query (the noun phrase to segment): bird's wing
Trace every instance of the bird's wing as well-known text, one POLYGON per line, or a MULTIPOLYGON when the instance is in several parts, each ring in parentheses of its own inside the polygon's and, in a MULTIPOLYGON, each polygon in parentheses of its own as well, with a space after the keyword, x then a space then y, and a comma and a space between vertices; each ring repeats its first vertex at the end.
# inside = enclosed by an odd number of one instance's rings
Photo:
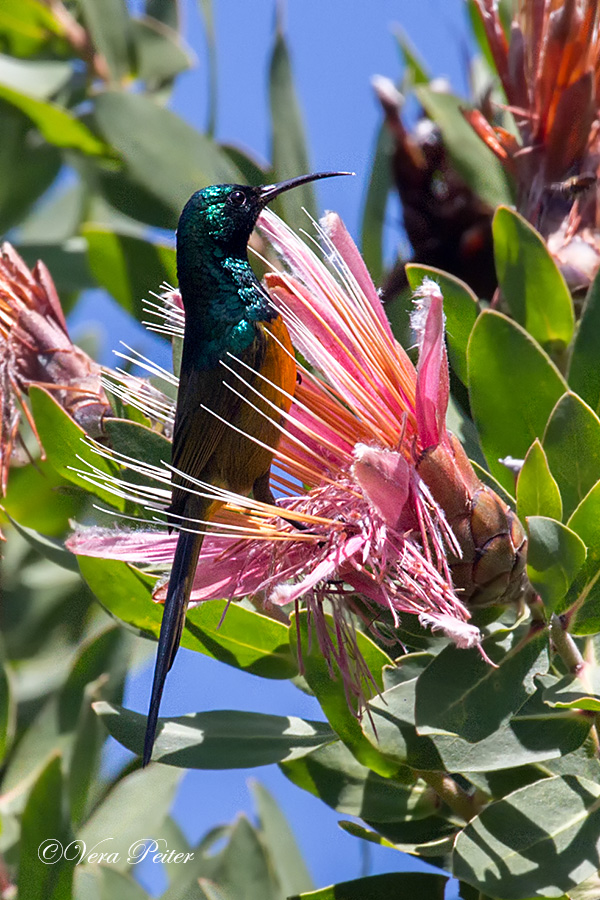
MULTIPOLYGON (((172 465, 180 472, 202 481, 212 481, 218 468, 214 460, 229 423, 236 424, 243 399, 237 394, 248 395, 249 391, 245 384, 220 365, 213 369, 205 370, 195 369, 183 375, 180 380, 172 452, 172 465)), ((178 485, 194 486, 176 472, 173 477, 174 486, 170 511, 176 516, 185 514, 189 492, 178 489, 178 485)), ((248 366, 259 371, 265 350, 265 338, 260 331, 255 342, 238 357, 248 366)), ((250 375, 239 366, 233 367, 248 380, 250 375)), ((173 526, 179 521, 174 518, 173 526)))

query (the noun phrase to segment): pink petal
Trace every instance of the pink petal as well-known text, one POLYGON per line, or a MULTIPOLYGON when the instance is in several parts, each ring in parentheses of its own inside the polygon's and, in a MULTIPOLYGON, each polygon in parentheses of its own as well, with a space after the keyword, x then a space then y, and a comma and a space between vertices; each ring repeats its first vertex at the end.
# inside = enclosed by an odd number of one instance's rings
POLYGON ((396 527, 403 512, 409 494, 410 478, 410 465, 399 452, 364 445, 359 443, 354 446, 355 461, 352 468, 353 474, 369 501, 389 526, 396 527))
POLYGON ((355 535, 338 546, 334 547, 330 553, 314 567, 306 577, 294 584, 281 584, 276 587, 269 596, 269 602, 278 605, 284 605, 298 599, 311 590, 321 581, 327 581, 348 559, 361 550, 364 545, 364 537, 360 535, 355 535))
POLYGON ((169 535, 165 532, 153 531, 122 531, 94 527, 76 530, 65 542, 65 546, 76 555, 114 559, 135 563, 172 564, 178 535, 169 535))
POLYGON ((482 635, 477 627, 456 617, 446 614, 433 614, 429 612, 424 612, 419 615, 419 622, 424 627, 429 627, 433 633, 441 631, 461 649, 466 649, 477 646, 481 643, 482 635))
POLYGON ((449 380, 447 356, 444 339, 443 299, 438 285, 430 279, 425 279, 418 295, 423 301, 423 311, 427 314, 420 336, 420 349, 417 369, 416 414, 420 445, 422 449, 438 445, 446 438, 445 421, 449 396, 449 380))
MULTIPOLYGON (((232 552, 232 539, 210 535, 205 538, 198 565, 191 597, 191 605, 210 599, 219 599, 240 596, 256 591, 265 577, 265 566, 254 567, 249 564, 247 545, 240 545, 238 552, 232 552)), ((66 542, 67 548, 77 555, 114 559, 133 563, 171 566, 179 535, 148 531, 121 531, 96 528, 87 528, 76 532, 66 542)), ((167 583, 155 590, 154 599, 160 602, 165 600, 167 583)))
POLYGON ((390 340, 394 340, 390 325, 377 291, 362 257, 359 251, 338 214, 329 211, 323 218, 321 222, 328 236, 356 281, 365 296, 369 300, 382 328, 387 334, 390 340))

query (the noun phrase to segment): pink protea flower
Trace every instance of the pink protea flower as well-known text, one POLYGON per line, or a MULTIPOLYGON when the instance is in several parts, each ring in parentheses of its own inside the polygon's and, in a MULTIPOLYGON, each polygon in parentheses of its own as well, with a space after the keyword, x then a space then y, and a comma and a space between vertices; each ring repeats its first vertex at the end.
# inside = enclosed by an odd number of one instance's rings
MULTIPOLYGON (((298 366, 298 382, 276 455, 271 481, 281 496, 274 507, 200 483, 190 483, 189 489, 227 502, 209 526, 195 578, 192 603, 259 593, 269 607, 306 603, 323 653, 331 665, 337 661, 349 694, 360 699, 364 665, 357 650, 350 612, 358 600, 378 617, 386 612, 395 626, 400 613, 413 613, 424 626, 443 633, 461 647, 478 646, 481 635, 471 623, 467 601, 483 603, 513 599, 523 586, 525 538, 517 521, 499 498, 479 481, 458 442, 446 431, 445 418, 449 392, 441 292, 435 282, 424 281, 413 322, 420 352, 417 370, 394 337, 376 291, 356 247, 337 215, 329 214, 318 229, 328 258, 324 261, 268 210, 258 224, 287 264, 288 272, 274 272, 265 277, 273 302, 285 320, 295 346, 312 368, 298 366), (508 545, 494 546, 495 565, 478 581, 476 567, 486 557, 485 542, 492 538, 508 545), (478 508, 490 518, 492 533, 467 528, 478 508), (334 614, 334 634, 327 629, 323 601, 334 614)), ((177 538, 160 531, 110 531, 89 529, 74 534, 68 544, 75 553, 170 566, 177 538)), ((168 504, 170 472, 139 463, 136 470, 166 485, 144 496, 154 507, 168 504)), ((233 357, 224 363, 243 380, 244 371, 233 357)), ((114 488, 130 496, 131 485, 122 480, 114 488)), ((155 599, 164 599, 165 585, 158 586, 155 599)), ((173 296, 169 306, 180 316, 173 296)))

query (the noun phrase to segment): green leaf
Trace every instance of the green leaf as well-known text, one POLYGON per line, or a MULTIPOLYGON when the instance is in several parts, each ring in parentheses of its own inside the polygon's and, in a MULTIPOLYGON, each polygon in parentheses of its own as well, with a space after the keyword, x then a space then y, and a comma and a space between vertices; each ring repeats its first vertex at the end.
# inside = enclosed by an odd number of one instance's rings
POLYGON ((87 155, 98 156, 106 156, 109 152, 109 148, 101 141, 80 121, 76 118, 66 109, 56 104, 42 101, 21 91, 17 91, 4 85, 0 85, 0 98, 18 109, 28 117, 34 123, 48 143, 57 147, 75 149, 87 155))
POLYGON ((96 98, 94 115, 99 128, 108 142, 120 153, 126 165, 126 172, 133 182, 159 200, 178 217, 183 206, 194 192, 210 184, 240 182, 240 174, 226 155, 211 138, 198 132, 171 111, 162 107, 145 95, 112 91, 105 91, 96 98))
POLYGON ((118 509, 123 509, 123 502, 108 490, 86 481, 75 469, 88 470, 97 469, 100 475, 108 480, 118 472, 116 466, 93 451, 86 441, 86 434, 63 409, 48 392, 41 388, 32 386, 29 395, 34 419, 43 445, 49 460, 60 475, 118 509))
POLYGON ((361 230, 361 247, 363 258, 374 283, 379 285, 384 273, 383 244, 383 230, 388 199, 392 185, 391 166, 391 157, 393 150, 393 140, 388 128, 383 124, 378 133, 363 212, 361 230))
POLYGON ((569 392, 562 397, 556 405, 548 421, 543 438, 543 445, 551 471, 557 482, 562 498, 565 518, 570 516, 574 509, 597 481, 600 470, 600 420, 592 410, 576 395, 569 392))
MULTIPOLYGON (((161 834, 165 839, 167 847, 176 849, 177 852, 189 853, 192 849, 191 845, 178 824, 170 815, 165 821, 161 827, 161 834)), ((176 882, 183 868, 181 859, 172 858, 163 861, 164 871, 170 884, 176 882)), ((101 717, 95 717, 100 725, 102 721, 101 717)))
POLYGON ((558 486, 550 471, 547 458, 539 439, 536 439, 528 451, 517 481, 517 513, 522 522, 529 516, 544 516, 558 520, 562 520, 562 500, 558 486))
MULTIPOLYGON (((383 699, 389 704, 387 709, 382 702, 374 701, 370 705, 377 734, 376 739, 383 750, 392 757, 424 770, 440 770, 444 768, 452 772, 485 772, 496 769, 503 770, 557 758, 580 747, 589 732, 590 723, 575 715, 553 715, 544 704, 538 691, 507 724, 476 744, 470 743, 455 736, 436 735, 414 739, 414 682, 385 693, 383 699)), ((519 780, 513 777, 511 783, 523 784, 531 781, 531 777, 519 780)), ((414 841, 414 836, 409 834, 401 838, 402 842, 414 841)), ((371 726, 365 724, 365 731, 372 733, 371 726)))
POLYGON ((62 88, 72 75, 72 68, 69 62, 50 60, 19 60, 4 54, 0 54, 0 84, 42 100, 48 99, 55 94, 62 88))
POLYGON ((76 828, 87 818, 94 804, 94 795, 98 780, 101 751, 106 738, 105 730, 93 710, 91 702, 99 700, 101 693, 99 688, 102 684, 102 675, 99 681, 88 683, 84 690, 84 698, 81 708, 73 743, 68 776, 68 793, 72 827, 76 828))
POLYGON ((537 896, 559 896, 595 873, 600 866, 600 787, 589 781, 571 776, 548 778, 523 788, 489 806, 460 833, 456 841, 453 868, 454 875, 493 897, 503 900, 537 896))
POLYGON ((500 207, 495 214, 493 222, 494 251, 497 275, 502 294, 515 318, 541 346, 561 351, 570 343, 574 328, 574 311, 571 296, 564 278, 541 236, 519 213, 506 207, 500 207))
POLYGON ((132 68, 132 61, 133 46, 130 20, 125 0, 104 0, 101 5, 95 0, 79 0, 84 21, 95 48, 104 58, 107 64, 112 82, 121 82, 130 72, 132 68))
POLYGON ((423 770, 439 770, 444 767, 434 744, 428 736, 418 734, 415 725, 415 695, 418 679, 413 678, 388 689, 379 697, 370 702, 369 707, 370 717, 363 722, 363 730, 369 740, 383 753, 400 764, 423 770))
POLYGON ((21 829, 19 819, 3 810, 0 820, 0 851, 5 854, 7 859, 10 858, 15 859, 20 840, 21 829))
MULTIPOLYGON (((579 748, 561 757, 545 763, 544 768, 551 775, 573 775, 587 778, 595 782, 600 781, 600 761, 597 757, 595 735, 591 732, 579 748)), ((539 680, 545 685, 551 682, 550 678, 547 676, 539 680)), ((560 680, 555 677, 552 680, 556 683, 560 680)), ((546 691, 542 691, 545 697, 546 691)))
POLYGON ((1 43, 7 47, 9 53, 18 57, 30 57, 36 55, 42 48, 61 54, 69 51, 68 44, 60 39, 64 32, 63 26, 46 5, 38 0, 2 0, 0 7, 0 31, 1 43))
MULTIPOLYGON (((281 892, 274 879, 272 862, 259 834, 244 816, 240 816, 231 830, 230 840, 222 852, 214 860, 210 860, 209 881, 201 880, 203 892, 202 900, 244 900, 279 900, 281 892)), ((190 894, 184 893, 184 899, 188 900, 190 894)))
POLYGON ((16 713, 17 709, 15 701, 14 693, 11 686, 11 681, 8 670, 4 665, 0 665, 0 763, 4 760, 10 748, 14 737, 16 726, 16 713))
POLYGON ((312 889, 313 883, 307 867, 287 820, 273 797, 261 783, 251 780, 250 785, 259 818, 261 835, 269 851, 282 892, 287 897, 292 893, 312 889))
POLYGON ((158 292, 163 281, 173 284, 177 281, 175 249, 166 245, 143 240, 130 235, 86 225, 83 232, 87 240, 89 266, 98 283, 108 291, 124 309, 133 314, 138 320, 142 319, 144 310, 143 301, 153 292, 158 292))
POLYGON ((116 417, 106 420, 105 429, 113 447, 118 447, 120 452, 134 459, 142 459, 144 463, 158 467, 170 461, 171 453, 171 442, 165 436, 138 422, 122 419, 116 417))
POLYGON ((2 503, 4 510, 21 525, 52 535, 62 535, 69 527, 69 520, 81 513, 82 504, 86 499, 85 495, 60 476, 48 460, 36 459, 35 465, 12 469, 8 486, 7 494, 2 503))
POLYGON ((203 20, 207 50, 208 64, 209 106, 207 130, 209 134, 214 134, 216 123, 218 92, 218 84, 217 47, 213 7, 213 0, 199 0, 199 5, 203 20))
POLYGON ((569 895, 559 899, 561 900, 596 900, 600 894, 600 874, 596 873, 569 891, 569 895))
POLYGON ((16 108, 0 100, 0 132, 2 136, 0 143, 0 231, 4 232, 21 221, 34 203, 54 181, 61 167, 61 159, 59 151, 54 147, 40 141, 37 132, 27 117, 16 108))
POLYGON ((434 120, 440 128, 445 146, 457 170, 474 192, 493 207, 503 203, 510 203, 512 199, 509 180, 500 162, 492 152, 479 138, 461 113, 465 101, 448 93, 442 93, 424 85, 418 85, 415 89, 415 94, 430 118, 434 120))
POLYGON ((246 151, 234 145, 221 142, 220 146, 222 150, 238 169, 242 175, 246 183, 250 185, 257 186, 265 184, 269 178, 270 170, 266 168, 256 159, 246 151))
POLYGON ((30 528, 21 525, 11 517, 7 516, 13 526, 26 541, 33 548, 43 557, 58 565, 71 571, 78 571, 77 561, 71 552, 66 549, 63 542, 57 539, 52 539, 30 528))
MULTIPOLYGON (((293 678, 297 671, 288 643, 288 628, 281 623, 235 604, 223 600, 206 602, 188 610, 181 645, 262 677, 281 679, 293 678)), ((78 557, 82 575, 103 606, 116 618, 132 627, 138 634, 158 640, 162 615, 161 605, 153 603, 151 598, 156 579, 123 562, 87 557, 78 557)))
MULTIPOLYGON (((171 766, 204 769, 243 768, 270 764, 304 755, 312 749, 336 738, 326 723, 309 721, 295 717, 274 716, 233 710, 218 710, 172 718, 160 718, 153 755, 154 760, 171 766)), ((94 709, 102 718, 111 734, 128 749, 136 753, 141 751, 146 727, 146 716, 104 702, 94 703, 94 709)))
MULTIPOLYGON (((25 252, 31 254, 35 252, 35 245, 41 248, 36 258, 43 258, 51 273, 56 284, 56 275, 50 262, 43 254, 44 250, 51 252, 56 248, 64 253, 69 253, 73 258, 84 251, 84 242, 79 236, 79 231, 84 215, 84 207, 87 201, 87 188, 82 178, 63 183, 57 184, 55 190, 45 196, 39 205, 29 214, 24 222, 19 223, 19 246, 26 247, 25 252)), ((88 272, 86 286, 93 285, 88 272)))
POLYGON ((467 284, 455 277, 433 267, 411 264, 406 265, 406 273, 411 289, 415 292, 425 277, 429 277, 439 285, 443 296, 443 306, 446 319, 446 334, 451 365, 462 382, 467 385, 467 348, 471 332, 479 313, 479 305, 477 297, 467 284))
POLYGON ((569 385, 596 413, 600 413, 600 269, 596 275, 588 291, 572 348, 568 377, 569 385))
POLYGON ((549 686, 544 693, 544 701, 553 708, 577 709, 595 712, 600 712, 600 667, 587 664, 581 678, 571 674, 567 674, 563 678, 549 686))
POLYGON ((181 11, 177 5, 172 3, 172 0, 146 0, 145 4, 145 8, 147 16, 153 18, 174 30, 178 31, 180 28, 180 13, 181 11))
POLYGON ((483 648, 495 666, 486 661, 477 648, 462 650, 451 643, 435 657, 417 680, 415 714, 417 731, 422 735, 444 734, 457 735, 471 743, 481 741, 508 723, 513 716, 536 690, 535 675, 546 672, 549 664, 547 638, 545 631, 529 632, 519 629, 515 632, 501 633, 499 641, 495 636, 484 641, 483 648))
POLYGON ((395 843, 378 832, 369 829, 350 821, 338 821, 339 825, 343 830, 352 835, 375 844, 418 856, 423 858, 432 857, 440 858, 448 855, 452 852, 456 834, 456 830, 450 834, 425 843, 395 843))
POLYGON ((437 799, 421 780, 416 782, 409 776, 405 783, 399 778, 384 778, 361 764, 340 740, 317 748, 302 758, 281 763, 280 768, 289 780, 302 789, 318 797, 330 807, 341 813, 356 816, 368 821, 383 822, 415 821, 431 815, 437 808, 437 799))
MULTIPOLYGON (((278 26, 270 64, 269 85, 272 137, 272 164, 277 180, 283 180, 311 171, 301 114, 294 86, 289 54, 283 34, 278 26)), ((317 210, 313 185, 309 183, 294 190, 282 194, 278 202, 286 220, 292 226, 306 225, 306 218, 303 208, 316 220, 317 210)))
POLYGON ((306 893, 289 898, 289 900, 391 900, 413 900, 417 897, 429 900, 443 900, 448 876, 409 872, 411 873, 395 873, 376 875, 336 884, 314 892, 306 893))
POLYGON ((517 459, 524 458, 535 438, 542 438, 547 421, 554 407, 567 388, 558 370, 540 347, 523 328, 503 315, 486 309, 478 318, 472 330, 467 352, 470 402, 474 420, 477 426, 482 446, 491 472, 509 492, 514 492, 514 476, 498 460, 509 455, 517 459))
POLYGON ((60 756, 54 755, 39 776, 31 791, 23 815, 17 883, 19 900, 69 900, 72 895, 72 885, 74 862, 65 859, 61 850, 69 844, 70 838, 62 809, 63 787, 60 756))
POLYGON ((149 90, 156 91, 171 83, 176 76, 192 67, 192 61, 177 32, 166 25, 150 17, 135 19, 130 22, 137 58, 137 77, 145 82, 149 90))
MULTIPOLYGON (((148 894, 132 877, 115 869, 111 864, 101 865, 96 862, 88 864, 80 864, 76 866, 74 874, 74 900, 111 900, 116 897, 120 900, 148 900, 148 894)), ((100 850, 107 845, 101 845, 100 850)))
POLYGON ((128 656, 126 652, 125 634, 122 629, 111 626, 84 642, 70 663, 66 679, 48 699, 15 747, 10 757, 2 788, 11 792, 15 802, 19 801, 41 769, 55 752, 62 752, 68 763, 79 723, 83 704, 88 702, 86 698, 87 686, 95 681, 101 697, 113 700, 117 699, 124 681, 128 656))
MULTIPOLYGON (((341 739, 362 764, 383 776, 393 776, 399 767, 387 759, 372 746, 363 733, 357 716, 358 710, 350 711, 349 698, 346 694, 340 673, 331 674, 315 633, 310 634, 310 626, 307 611, 291 615, 289 637, 292 651, 301 653, 303 673, 309 686, 317 698, 329 722, 341 739)), ((382 673, 383 666, 392 664, 392 660, 367 636, 357 631, 356 636, 357 646, 379 689, 383 688, 382 673)), ((335 646, 337 639, 332 616, 323 615, 330 633, 330 638, 335 646)), ((367 698, 373 694, 373 685, 362 678, 362 688, 367 698)))
POLYGON ((527 519, 528 535, 527 574, 532 585, 542 598, 547 609, 551 611, 564 596, 586 559, 586 546, 578 535, 572 530, 556 520, 540 516, 532 516, 527 519))
POLYGON ((151 765, 144 769, 134 772, 116 783, 77 833, 78 840, 85 842, 87 860, 91 851, 118 854, 118 859, 111 863, 117 870, 126 870, 131 861, 143 855, 143 848, 154 835, 160 835, 160 829, 171 807, 183 772, 176 769, 162 766, 151 765))
POLYGON ((542 692, 538 691, 505 726, 494 732, 488 737, 474 744, 454 736, 442 735, 432 735, 431 739, 440 755, 447 772, 495 772, 559 759, 581 747, 589 733, 591 721, 574 712, 552 712, 543 701, 542 692))
MULTIPOLYGON (((148 188, 140 184, 136 179, 136 171, 130 172, 126 167, 117 172, 98 165, 90 175, 94 181, 100 196, 96 198, 96 202, 104 203, 115 221, 115 227, 124 229, 125 225, 117 221, 119 217, 125 216, 154 227, 172 230, 176 229, 182 205, 177 205, 175 201, 167 202, 160 199, 148 188)), ((169 176, 166 172, 161 181, 166 182, 169 176)), ((108 221, 108 227, 112 226, 114 222, 108 221)))
POLYGON ((577 614, 571 624, 571 630, 577 634, 586 634, 600 631, 600 481, 598 481, 581 502, 568 521, 568 527, 579 536, 587 547, 587 556, 584 566, 576 577, 566 600, 562 607, 566 608, 577 600, 578 604, 577 614))
POLYGON ((405 83, 407 80, 410 86, 419 85, 428 85, 431 79, 427 71, 425 63, 420 57, 409 38, 402 29, 396 29, 394 34, 402 60, 403 60, 407 71, 404 73, 403 80, 405 83))

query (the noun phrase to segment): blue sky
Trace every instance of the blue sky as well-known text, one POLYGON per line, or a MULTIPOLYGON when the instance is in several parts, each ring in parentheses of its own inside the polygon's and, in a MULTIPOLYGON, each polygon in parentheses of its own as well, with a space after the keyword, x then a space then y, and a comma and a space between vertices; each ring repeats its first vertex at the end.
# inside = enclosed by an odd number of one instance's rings
MULTIPOLYGON (((347 169, 357 172, 356 179, 329 179, 317 185, 320 207, 339 211, 354 236, 359 235, 361 211, 370 168, 371 153, 381 117, 370 86, 371 75, 383 74, 397 80, 402 67, 392 28, 402 27, 436 76, 448 76, 457 92, 465 92, 464 62, 469 51, 462 0, 289 0, 282 12, 307 131, 312 170, 347 169)), ((291 785, 275 766, 250 771, 188 772, 178 795, 174 814, 191 842, 196 842, 211 826, 232 820, 241 810, 253 816, 248 777, 258 778, 273 792, 293 826, 317 887, 361 875, 361 843, 338 829, 338 816, 321 802, 291 785)), ((273 0, 215 0, 218 59, 218 99, 217 138, 243 146, 261 159, 269 157, 268 64, 274 37, 275 7, 273 0)), ((318 704, 289 684, 258 679, 182 649, 168 678, 161 714, 176 715, 198 710, 231 708, 322 719, 318 704)), ((202 130, 207 121, 207 81, 205 40, 196 0, 183 0, 187 40, 199 59, 197 68, 181 77, 170 106, 202 130)), ((151 683, 151 664, 129 680, 125 705, 146 713, 151 683)), ((416 862, 391 850, 369 848, 371 873, 414 867, 416 862)), ((97 295, 78 312, 75 323, 106 320, 104 306, 97 295)), ((164 886, 159 872, 143 871, 144 885, 156 892, 164 886)), ((392 205, 388 216, 391 239, 396 240, 398 212, 392 205)), ((167 352, 152 338, 143 344, 166 362, 167 352)), ((121 324, 117 314, 111 311, 110 331, 113 336, 121 324)), ((110 362, 107 342, 102 361, 110 362)))

